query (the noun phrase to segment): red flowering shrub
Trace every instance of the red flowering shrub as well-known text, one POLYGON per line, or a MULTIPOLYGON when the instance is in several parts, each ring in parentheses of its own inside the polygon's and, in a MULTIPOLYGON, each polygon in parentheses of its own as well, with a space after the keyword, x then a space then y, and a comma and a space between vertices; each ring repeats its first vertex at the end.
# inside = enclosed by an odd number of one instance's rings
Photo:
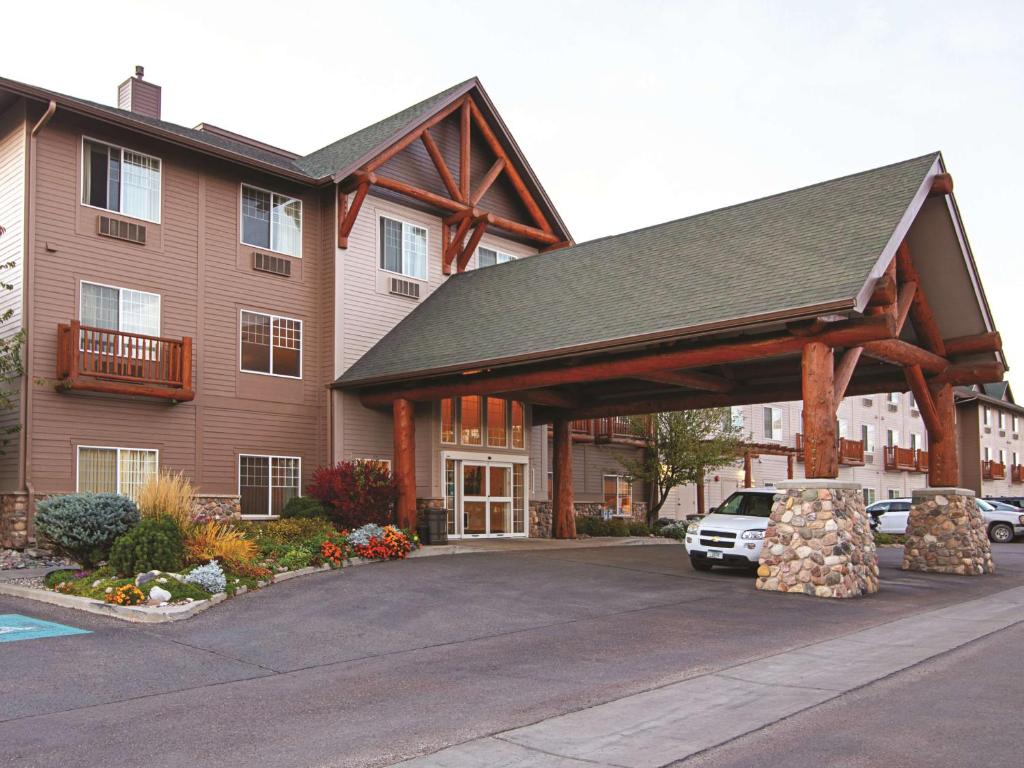
POLYGON ((306 492, 322 503, 332 521, 339 527, 345 529, 357 528, 369 522, 382 526, 393 522, 394 512, 398 491, 394 477, 384 463, 371 461, 354 461, 316 468, 306 492))

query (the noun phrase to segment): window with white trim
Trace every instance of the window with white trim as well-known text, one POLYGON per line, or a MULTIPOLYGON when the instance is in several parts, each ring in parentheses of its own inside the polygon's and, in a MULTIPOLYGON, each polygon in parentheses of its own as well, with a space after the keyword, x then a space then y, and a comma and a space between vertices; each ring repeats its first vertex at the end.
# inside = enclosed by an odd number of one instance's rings
POLYGON ((744 408, 737 406, 730 406, 730 411, 729 418, 733 429, 743 429, 744 425, 744 408))
POLYGON ((922 448, 921 441, 921 434, 911 432, 910 435, 910 448, 915 451, 922 448))
POLYGON ((86 205, 111 211, 152 222, 159 222, 161 199, 161 161, 157 158, 119 147, 83 138, 82 202, 86 205))
POLYGON ((81 492, 104 493, 116 493, 135 499, 144 484, 157 476, 158 466, 158 451, 154 449, 145 449, 79 446, 77 450, 77 490, 81 492))
POLYGON ((632 487, 628 477, 621 475, 603 475, 603 488, 604 504, 613 514, 629 516, 632 514, 632 487))
POLYGON ((840 418, 838 421, 838 438, 848 438, 848 431, 849 427, 847 419, 840 418))
POLYGON ((999 463, 1005 466, 1006 458, 1005 449, 999 449, 999 463))
POLYGON ((279 515, 289 500, 294 497, 299 496, 300 468, 301 461, 299 457, 240 454, 239 459, 239 489, 241 513, 245 516, 266 516, 279 515))
POLYGON ((401 221, 381 216, 379 229, 380 245, 380 269, 420 280, 427 280, 427 229, 401 221))
POLYGON ((875 502, 876 498, 876 493, 875 489, 866 487, 862 489, 862 494, 864 499, 865 505, 869 505, 875 502))
POLYGON ((1005 430, 1006 426, 1006 413, 1002 411, 997 411, 998 425, 999 430, 1005 430))
POLYGON ((1013 466, 1020 466, 1019 452, 1015 451, 1012 454, 1012 462, 1013 466))
POLYGON ((241 242, 246 245, 270 250, 292 256, 302 257, 302 204, 301 200, 243 184, 241 192, 241 242))
POLYGON ((302 321, 295 319, 251 311, 242 310, 240 324, 240 367, 243 372, 260 373, 292 378, 302 378, 302 321))
POLYGON ((1012 420, 1012 433, 1019 433, 1019 418, 1017 415, 1013 415, 1012 420))
POLYGON ((898 447, 899 443, 899 431, 892 429, 887 429, 886 432, 887 446, 891 448, 894 447, 898 447))
POLYGON ((991 409, 987 406, 983 408, 983 426, 991 426, 991 409))
POLYGON ((160 336, 160 310, 161 298, 158 294, 82 281, 81 285, 79 319, 83 325, 100 328, 154 336, 160 336))
POLYGON ((874 452, 875 448, 875 429, 874 425, 863 424, 861 428, 861 439, 863 443, 864 452, 869 454, 874 452))
POLYGON ((516 256, 489 248, 483 247, 477 248, 477 264, 478 268, 488 267, 518 259, 516 256))
POLYGON ((887 494, 887 499, 896 499, 900 497, 900 491, 897 489, 888 489, 887 494))
POLYGON ((765 439, 772 440, 778 440, 782 438, 782 412, 781 408, 773 406, 766 406, 763 408, 764 430, 765 439))
POLYGON ((891 392, 887 394, 887 402, 892 405, 898 406, 900 402, 900 393, 896 392, 891 392))
POLYGON ((983 451, 983 457, 985 461, 991 461, 991 448, 988 446, 984 446, 983 451))

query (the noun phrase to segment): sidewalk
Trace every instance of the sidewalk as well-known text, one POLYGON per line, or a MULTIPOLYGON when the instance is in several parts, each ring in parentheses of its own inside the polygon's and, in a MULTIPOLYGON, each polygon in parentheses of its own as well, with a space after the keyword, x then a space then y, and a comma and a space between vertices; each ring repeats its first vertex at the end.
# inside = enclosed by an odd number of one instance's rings
POLYGON ((462 744, 399 764, 407 768, 460 768, 516 766, 543 768, 658 768, 732 740, 1006 628, 1024 621, 1024 587, 1016 587, 987 597, 917 615, 683 681, 462 744))

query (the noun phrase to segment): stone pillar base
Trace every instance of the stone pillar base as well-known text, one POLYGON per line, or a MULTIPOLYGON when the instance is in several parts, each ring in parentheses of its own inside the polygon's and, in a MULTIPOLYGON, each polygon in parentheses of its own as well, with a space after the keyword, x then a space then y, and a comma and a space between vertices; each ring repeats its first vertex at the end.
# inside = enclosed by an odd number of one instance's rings
POLYGON ((868 521, 860 484, 834 480, 795 480, 777 483, 779 491, 774 504, 761 555, 756 586, 759 590, 789 592, 829 598, 857 597, 879 591, 879 579, 874 540, 868 521))
POLYGON ((913 491, 911 510, 909 514, 902 570, 967 575, 980 575, 995 572, 985 521, 975 502, 975 494, 972 490, 957 488, 927 488, 913 491))

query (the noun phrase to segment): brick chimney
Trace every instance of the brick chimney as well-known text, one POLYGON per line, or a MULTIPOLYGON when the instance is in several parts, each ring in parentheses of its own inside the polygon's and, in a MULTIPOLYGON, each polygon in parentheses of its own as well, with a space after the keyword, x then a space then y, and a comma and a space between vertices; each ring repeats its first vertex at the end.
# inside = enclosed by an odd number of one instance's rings
POLYGON ((161 115, 161 90, 160 86, 144 81, 144 66, 136 66, 134 76, 121 83, 118 89, 118 107, 142 116, 159 119, 161 115))

